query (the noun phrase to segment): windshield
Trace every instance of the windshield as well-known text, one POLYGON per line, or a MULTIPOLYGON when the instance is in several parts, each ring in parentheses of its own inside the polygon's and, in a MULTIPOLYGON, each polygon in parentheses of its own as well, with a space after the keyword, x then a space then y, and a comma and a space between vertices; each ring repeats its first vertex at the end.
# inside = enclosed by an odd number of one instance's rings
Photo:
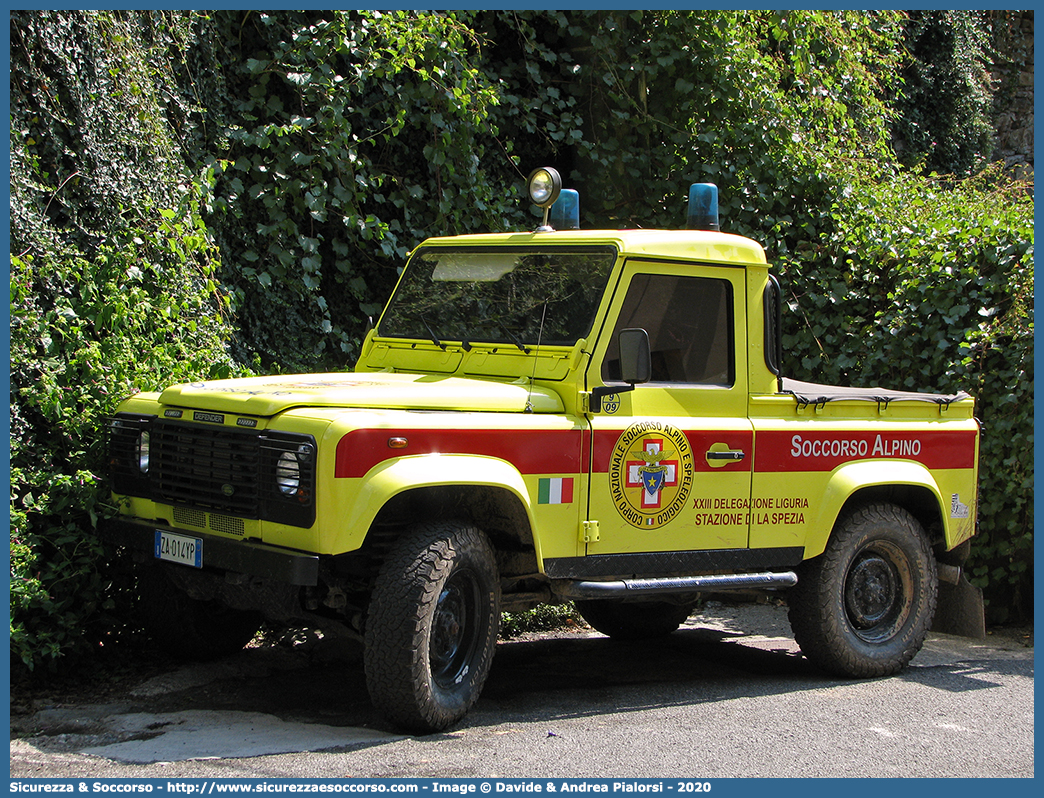
POLYGON ((570 345, 587 336, 617 254, 614 247, 453 248, 420 249, 411 260, 377 329, 380 336, 430 340, 437 343, 447 341, 505 343, 526 351, 534 345, 570 345))

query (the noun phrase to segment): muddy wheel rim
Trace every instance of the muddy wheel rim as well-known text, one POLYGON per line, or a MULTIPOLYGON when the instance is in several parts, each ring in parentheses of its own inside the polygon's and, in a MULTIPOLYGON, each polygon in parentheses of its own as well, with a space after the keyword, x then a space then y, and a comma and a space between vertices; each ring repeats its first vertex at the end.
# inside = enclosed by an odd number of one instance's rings
POLYGON ((891 638, 898 632, 909 613, 911 587, 910 564, 900 549, 882 540, 867 546, 855 557, 847 573, 844 588, 844 601, 847 617, 856 635, 868 642, 880 642, 891 638))
POLYGON ((459 571, 451 576, 444 586, 438 600, 433 620, 429 654, 433 680, 444 689, 450 689, 462 682, 467 675, 479 640, 479 587, 473 574, 468 571, 459 571))

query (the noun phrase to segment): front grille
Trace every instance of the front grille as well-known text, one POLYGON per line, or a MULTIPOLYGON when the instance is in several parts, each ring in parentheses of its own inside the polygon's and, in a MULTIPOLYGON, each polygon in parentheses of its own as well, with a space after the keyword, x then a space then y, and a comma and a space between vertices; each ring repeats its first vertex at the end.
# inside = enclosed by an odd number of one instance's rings
POLYGON ((288 433, 245 431, 224 427, 165 421, 157 418, 119 414, 110 423, 109 462, 115 492, 145 498, 175 507, 175 519, 184 524, 203 527, 208 515, 211 528, 233 534, 244 534, 241 519, 263 519, 301 527, 311 526, 315 518, 314 497, 317 459, 314 437, 288 433), (286 466, 288 455, 297 465, 300 486, 295 492, 286 485, 286 466))
POLYGON ((260 467, 259 436, 255 433, 243 433, 217 428, 158 422, 153 424, 150 445, 152 491, 155 500, 169 504, 185 504, 248 518, 258 518, 260 511, 258 488, 260 467))

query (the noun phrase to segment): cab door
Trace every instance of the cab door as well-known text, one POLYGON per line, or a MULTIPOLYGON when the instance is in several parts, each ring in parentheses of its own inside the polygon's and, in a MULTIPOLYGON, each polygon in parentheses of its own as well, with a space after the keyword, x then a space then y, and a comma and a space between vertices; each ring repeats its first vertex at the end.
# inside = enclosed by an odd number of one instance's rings
MULTIPOLYGON (((743 268, 631 260, 627 261, 587 373, 587 388, 620 384, 619 330, 630 328, 644 328, 649 335, 652 360, 652 381, 606 397, 599 412, 591 414, 592 441, 588 518, 587 555, 692 552, 747 548, 754 431, 747 417, 745 275, 743 268)), ((645 570, 641 556, 633 558, 635 574, 645 570)), ((690 564, 679 570, 697 570, 690 564)))

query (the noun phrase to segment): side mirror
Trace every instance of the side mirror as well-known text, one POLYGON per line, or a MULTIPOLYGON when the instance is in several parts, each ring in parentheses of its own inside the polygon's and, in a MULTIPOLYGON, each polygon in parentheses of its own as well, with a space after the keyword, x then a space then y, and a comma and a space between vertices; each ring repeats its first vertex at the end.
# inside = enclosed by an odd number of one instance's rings
POLYGON ((651 378, 651 351, 649 337, 646 330, 639 328, 630 328, 619 331, 619 345, 622 380, 632 386, 649 382, 651 378))
POLYGON ((590 412, 595 413, 601 412, 603 398, 610 395, 633 391, 636 385, 649 382, 651 378, 651 347, 647 331, 640 328, 630 328, 619 331, 619 339, 620 362, 622 379, 628 387, 608 386, 596 387, 592 390, 590 400, 590 412))

